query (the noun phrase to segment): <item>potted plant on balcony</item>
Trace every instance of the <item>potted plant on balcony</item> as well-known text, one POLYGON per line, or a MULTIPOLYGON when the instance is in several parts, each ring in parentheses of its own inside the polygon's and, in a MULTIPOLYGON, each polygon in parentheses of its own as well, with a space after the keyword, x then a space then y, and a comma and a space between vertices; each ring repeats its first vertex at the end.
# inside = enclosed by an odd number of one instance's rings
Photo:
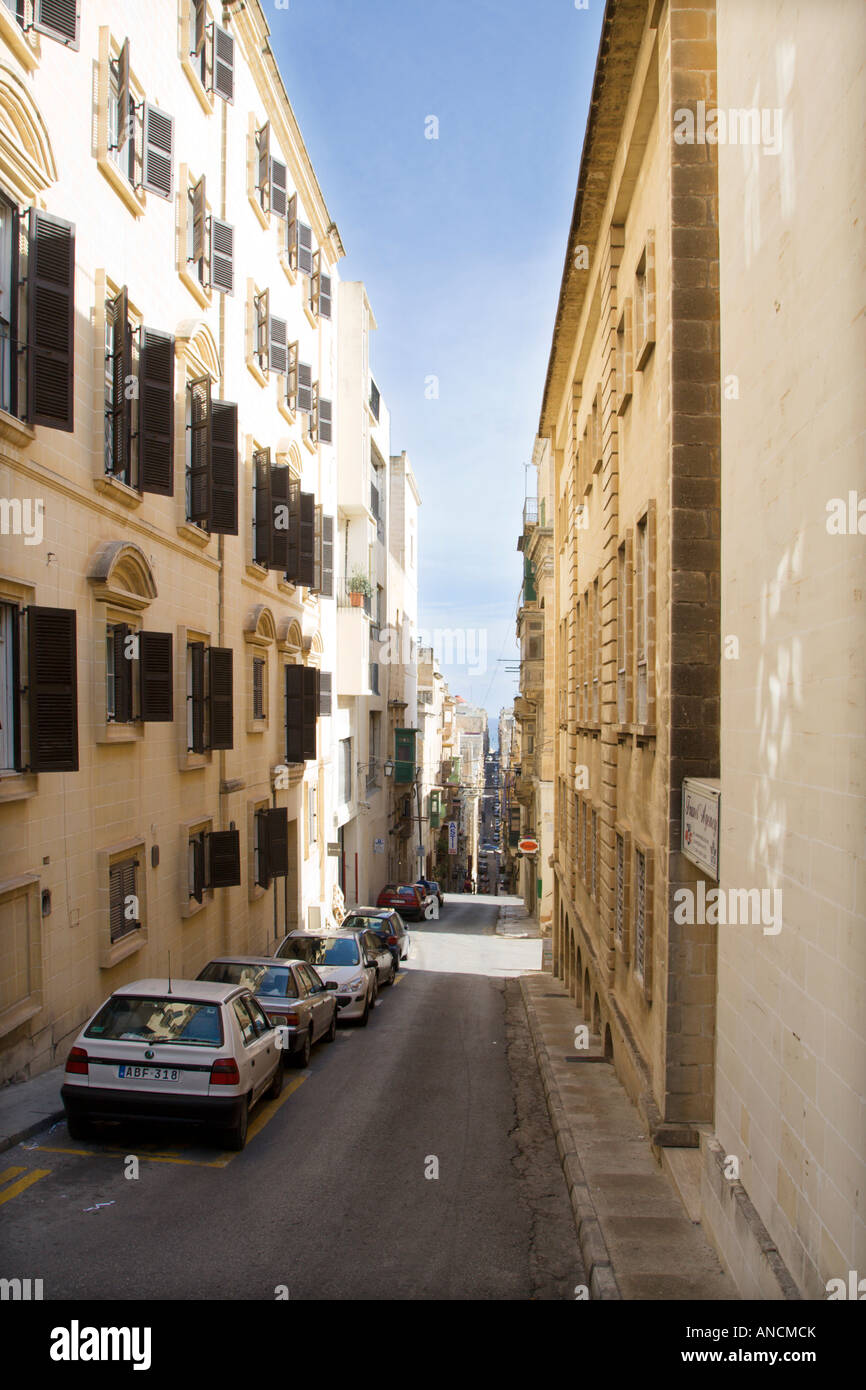
POLYGON ((350 602, 353 607, 362 607, 363 599, 372 595, 372 589, 369 579, 361 570, 355 570, 348 580, 348 587, 350 598, 350 602))

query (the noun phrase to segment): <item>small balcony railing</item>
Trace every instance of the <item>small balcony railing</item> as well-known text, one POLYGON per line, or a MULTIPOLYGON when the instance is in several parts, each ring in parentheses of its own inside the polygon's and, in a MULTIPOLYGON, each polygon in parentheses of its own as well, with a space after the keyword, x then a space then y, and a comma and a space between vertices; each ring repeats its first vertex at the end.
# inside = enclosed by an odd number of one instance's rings
POLYGON ((364 612, 368 616, 372 616, 372 596, 364 594, 353 594, 345 582, 338 588, 337 599, 338 607, 345 608, 352 607, 364 612))

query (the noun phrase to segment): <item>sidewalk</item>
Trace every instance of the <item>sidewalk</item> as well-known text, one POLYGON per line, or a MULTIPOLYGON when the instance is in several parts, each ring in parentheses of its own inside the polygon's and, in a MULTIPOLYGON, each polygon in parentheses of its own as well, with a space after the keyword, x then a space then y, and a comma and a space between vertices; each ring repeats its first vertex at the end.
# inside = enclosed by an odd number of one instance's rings
POLYGON ((657 1300, 735 1300, 739 1296, 698 1224, 690 1220, 671 1182, 654 1161, 638 1112, 599 1049, 598 1038, 588 1051, 574 1048, 575 1028, 585 1020, 560 982, 546 970, 520 977, 533 1042, 571 1201, 592 1299, 657 1300))
POLYGON ((496 927, 497 934, 508 937, 536 938, 541 935, 537 919, 529 916, 522 900, 512 896, 504 897, 499 909, 499 915, 496 927))
POLYGON ((64 1066, 58 1066, 30 1080, 5 1086, 0 1089, 0 1152, 10 1148, 21 1141, 49 1127, 52 1123, 63 1119, 64 1111, 60 1095, 64 1074, 64 1066))

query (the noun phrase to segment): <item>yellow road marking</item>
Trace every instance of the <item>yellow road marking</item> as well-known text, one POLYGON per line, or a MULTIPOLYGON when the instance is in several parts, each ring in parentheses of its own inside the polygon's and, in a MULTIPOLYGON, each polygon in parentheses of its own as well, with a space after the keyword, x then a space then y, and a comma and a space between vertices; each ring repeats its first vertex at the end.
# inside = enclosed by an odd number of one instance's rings
MULTIPOLYGON (((209 1160, 187 1158, 178 1153, 162 1152, 151 1153, 143 1149, 136 1150, 133 1146, 106 1146, 91 1150, 53 1146, 32 1145, 32 1151, 60 1153, 89 1157, 111 1155, 121 1155, 125 1157, 132 1154, 140 1160, 171 1163, 178 1165, 223 1168, 238 1155, 234 1152, 228 1151, 220 1153, 218 1157, 209 1160)), ((285 1085, 277 1101, 259 1102, 255 1116, 248 1128, 248 1142, 256 1136, 270 1121, 281 1107, 304 1082, 308 1074, 301 1074, 285 1085)), ((7 1177, 25 1170, 17 1168, 8 1170, 5 1174, 0 1174, 0 1183, 7 1177)))
POLYGON ((25 1171, 23 1166, 6 1168, 0 1175, 0 1184, 12 1178, 25 1171))
POLYGON ((43 1177, 49 1175, 51 1170, 43 1169, 35 1169, 6 1188, 0 1196, 0 1205, 15 1197, 43 1177))

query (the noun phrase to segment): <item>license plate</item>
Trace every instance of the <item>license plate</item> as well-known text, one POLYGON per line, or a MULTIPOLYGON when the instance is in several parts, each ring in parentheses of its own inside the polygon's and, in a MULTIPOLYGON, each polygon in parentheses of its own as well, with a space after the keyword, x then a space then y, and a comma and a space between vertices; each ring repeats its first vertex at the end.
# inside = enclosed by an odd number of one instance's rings
POLYGON ((181 1080, 181 1070, 176 1068, 142 1066, 136 1065, 119 1065, 118 1070, 118 1077, 125 1079, 141 1079, 174 1082, 181 1080))

